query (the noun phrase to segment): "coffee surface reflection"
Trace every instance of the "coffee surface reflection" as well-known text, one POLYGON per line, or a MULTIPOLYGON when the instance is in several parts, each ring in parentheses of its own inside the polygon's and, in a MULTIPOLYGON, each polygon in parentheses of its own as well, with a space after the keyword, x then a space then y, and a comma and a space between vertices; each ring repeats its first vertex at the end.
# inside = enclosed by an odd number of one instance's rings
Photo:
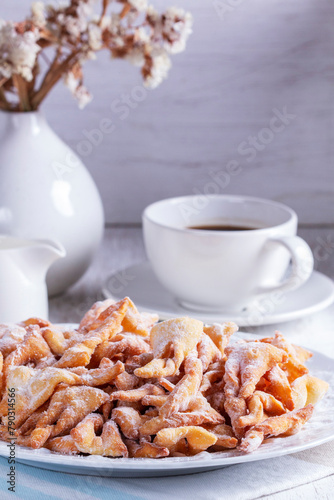
POLYGON ((224 224, 226 225, 215 224, 217 225, 204 225, 188 226, 187 230, 188 229, 197 230, 222 231, 247 231, 252 230, 261 229, 261 227, 252 226, 236 225, 230 225, 224 224))

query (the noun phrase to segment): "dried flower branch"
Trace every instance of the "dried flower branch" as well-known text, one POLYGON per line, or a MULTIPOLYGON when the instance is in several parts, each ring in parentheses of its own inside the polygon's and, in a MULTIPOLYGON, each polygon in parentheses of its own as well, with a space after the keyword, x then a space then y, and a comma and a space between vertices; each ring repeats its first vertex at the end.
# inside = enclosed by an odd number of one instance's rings
POLYGON ((83 83, 82 67, 85 62, 95 58, 95 53, 102 50, 108 50, 113 58, 122 58, 141 68, 145 86, 155 88, 166 78, 171 65, 170 54, 175 54, 184 50, 192 27, 192 16, 182 9, 170 8, 160 15, 146 0, 69 0, 67 5, 55 6, 47 5, 42 2, 33 2, 30 16, 21 23, 0 20, 0 108, 12 111, 35 111, 57 82, 62 78, 82 109, 92 98, 83 83), (100 15, 95 14, 93 6, 101 2, 100 15), (54 50, 53 58, 46 57, 45 50, 54 50))

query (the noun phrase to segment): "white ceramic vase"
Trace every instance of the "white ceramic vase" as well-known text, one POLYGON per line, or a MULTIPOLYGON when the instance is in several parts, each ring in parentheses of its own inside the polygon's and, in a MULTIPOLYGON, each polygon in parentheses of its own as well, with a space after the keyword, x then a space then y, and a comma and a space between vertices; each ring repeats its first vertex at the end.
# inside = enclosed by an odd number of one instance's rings
POLYGON ((98 190, 89 172, 75 153, 53 132, 40 112, 10 112, 2 114, 6 122, 5 131, 0 141, 0 232, 23 238, 45 238, 57 241, 63 245, 66 251, 66 257, 53 264, 47 275, 49 295, 55 295, 61 293, 80 278, 89 266, 102 238, 104 223, 103 207, 98 190))

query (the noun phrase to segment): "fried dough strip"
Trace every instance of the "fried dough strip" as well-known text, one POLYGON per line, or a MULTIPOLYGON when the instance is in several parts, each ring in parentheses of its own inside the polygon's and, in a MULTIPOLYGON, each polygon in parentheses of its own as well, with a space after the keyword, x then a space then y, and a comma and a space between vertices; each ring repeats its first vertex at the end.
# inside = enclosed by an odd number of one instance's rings
POLYGON ((217 381, 223 381, 223 377, 225 373, 225 363, 223 362, 219 362, 210 366, 207 372, 203 374, 203 377, 200 389, 201 393, 205 393, 211 389, 214 391, 217 389, 212 385, 217 381))
POLYGON ((96 347, 104 341, 109 340, 116 334, 118 333, 121 327, 121 323, 128 307, 128 299, 126 298, 111 306, 102 314, 106 313, 108 310, 108 315, 104 322, 95 330, 89 331, 84 340, 79 342, 67 350, 60 359, 54 366, 65 368, 81 366, 87 366, 96 347))
POLYGON ((135 370, 134 374, 141 378, 164 377, 174 375, 178 373, 179 368, 184 360, 195 348, 199 341, 203 331, 203 323, 186 317, 169 320, 159 323, 153 327, 150 334, 150 338, 154 356, 154 358, 151 362, 144 366, 135 370))
POLYGON ((226 412, 229 416, 231 420, 231 424, 235 435, 239 438, 243 436, 245 432, 244 427, 239 423, 241 417, 247 416, 247 405, 244 399, 239 397, 227 396, 224 403, 224 407, 226 412))
POLYGON ((40 328, 46 327, 50 325, 50 321, 35 317, 32 317, 20 323, 19 322, 19 326, 24 326, 22 327, 26 328, 30 326, 37 326, 40 328))
POLYGON ((130 304, 123 321, 122 325, 125 331, 131 332, 144 337, 149 337, 151 328, 160 318, 155 314, 147 313, 139 313, 134 303, 130 299, 130 304))
POLYGON ((256 391, 255 390, 254 395, 260 398, 263 408, 266 414, 268 414, 272 416, 277 416, 282 414, 286 412, 286 411, 281 401, 277 400, 272 394, 266 393, 262 391, 256 391))
POLYGON ((123 363, 119 361, 115 364, 109 359, 103 358, 101 361, 99 368, 89 370, 84 367, 73 368, 68 370, 77 374, 81 377, 82 384, 92 386, 92 387, 99 386, 113 382, 116 378, 118 376, 124 372, 125 368, 123 363))
POLYGON ((217 442, 217 437, 212 433, 201 427, 191 426, 183 426, 185 427, 173 428, 166 428, 159 431, 156 436, 153 442, 157 445, 168 448, 172 452, 174 451, 176 446, 180 440, 186 438, 189 446, 189 452, 193 455, 205 450, 217 442))
POLYGON ((110 398, 104 391, 94 388, 85 386, 67 387, 56 392, 52 397, 47 411, 42 415, 38 421, 35 429, 31 434, 31 446, 34 448, 41 448, 49 437, 55 437, 66 433, 80 422, 90 413, 94 411, 110 398))
POLYGON ((78 328, 78 331, 82 333, 86 333, 92 329, 95 329, 100 326, 103 320, 98 324, 94 325, 101 314, 107 309, 115 304, 115 301, 111 299, 107 299, 103 301, 98 301, 94 303, 92 307, 87 311, 82 319, 78 328))
POLYGON ((0 351, 5 359, 11 352, 15 350, 18 344, 22 342, 27 332, 24 328, 17 325, 4 324, 0 324, 0 351))
POLYGON ((239 417, 237 424, 240 427, 252 426, 261 422, 266 419, 263 409, 263 405, 261 400, 258 395, 253 394, 247 402, 247 405, 249 413, 246 415, 239 417))
MULTIPOLYGON (((127 310, 122 320, 122 325, 124 330, 140 335, 144 337, 148 337, 150 328, 158 319, 157 315, 152 315, 148 313, 144 315, 140 315, 137 309, 131 300, 127 297, 124 299, 127 303, 127 310)), ((91 316, 92 322, 89 318, 89 311, 87 314, 87 318, 84 318, 80 327, 85 331, 89 327, 89 331, 97 329, 103 324, 110 314, 113 309, 114 304, 112 302, 106 309, 103 302, 100 306, 96 305, 95 311, 91 311, 91 316), (101 307, 101 313, 96 317, 96 313, 101 307)))
POLYGON ((211 339, 217 347, 221 353, 224 358, 225 355, 225 348, 228 344, 231 337, 234 333, 238 331, 238 327, 235 323, 231 322, 221 324, 215 323, 212 325, 204 327, 204 331, 211 339))
POLYGON ((163 387, 170 392, 175 388, 175 384, 174 384, 165 378, 163 377, 162 376, 159 380, 159 384, 163 387))
POLYGON ((271 394, 277 399, 281 401, 285 406, 290 411, 294 409, 294 403, 292 395, 292 390, 287 377, 284 371, 277 365, 268 372, 266 376, 270 383, 269 387, 265 390, 271 394))
POLYGON ((120 374, 115 378, 114 383, 117 390, 121 390, 125 391, 135 389, 138 384, 140 379, 134 375, 130 374, 125 371, 124 372, 120 374))
POLYGON ((117 423, 125 437, 135 440, 139 438, 139 429, 146 419, 142 417, 142 416, 138 411, 133 408, 129 407, 119 407, 112 410, 112 419, 117 423))
POLYGON ((5 360, 3 370, 5 379, 6 378, 10 369, 16 366, 25 365, 32 362, 36 363, 42 359, 50 357, 53 359, 53 356, 48 345, 43 338, 40 332, 40 329, 38 325, 27 326, 27 332, 22 342, 19 343, 15 350, 10 353, 5 360))
POLYGON ((44 445, 44 447, 54 452, 60 453, 66 455, 76 455, 80 453, 73 439, 70 435, 65 435, 67 436, 62 436, 49 439, 44 445))
POLYGON ((221 352, 214 343, 209 336, 203 333, 199 342, 197 346, 198 357, 202 364, 203 373, 207 371, 208 367, 213 363, 219 361, 222 357, 221 352))
POLYGON ((165 391, 161 388, 153 384, 145 384, 139 388, 131 390, 123 391, 119 391, 113 392, 110 396, 110 400, 119 400, 123 401, 134 402, 141 401, 145 396, 150 395, 164 395, 165 391))
POLYGON ((226 348, 225 351, 228 357, 225 366, 225 373, 224 377, 225 383, 225 394, 228 396, 238 396, 245 399, 252 395, 258 382, 264 374, 276 365, 286 359, 286 353, 282 350, 272 345, 258 342, 241 342, 226 348))
POLYGON ((217 447, 228 448, 232 449, 236 447, 238 443, 238 439, 234 435, 232 427, 225 424, 211 425, 213 424, 204 424, 203 427, 207 430, 214 434, 217 438, 215 445, 217 447))
POLYGON ((99 363, 103 357, 110 359, 119 354, 122 354, 127 357, 150 352, 150 346, 145 340, 140 337, 133 335, 129 335, 124 338, 116 342, 114 341, 106 341, 98 345, 92 357, 92 363, 99 363))
POLYGON ((28 418, 17 430, 17 435, 25 435, 31 433, 34 428, 35 428, 38 421, 42 414, 47 410, 48 406, 48 401, 45 402, 45 403, 38 408, 35 412, 31 414, 28 418))
POLYGON ((144 406, 154 406, 159 408, 165 404, 168 396, 166 395, 146 395, 141 401, 144 406))
POLYGON ((329 387, 328 383, 316 377, 307 374, 295 380, 294 381, 291 386, 292 390, 292 396, 294 403, 295 409, 299 409, 310 404, 314 405, 323 398, 329 387))
POLYGON ((274 337, 267 338, 261 339, 261 343, 262 342, 268 343, 277 347, 285 351, 287 355, 287 359, 282 366, 282 369, 286 372, 288 379, 290 383, 297 378, 303 375, 308 373, 308 369, 305 367, 304 362, 313 355, 304 349, 300 348, 299 355, 296 348, 292 344, 288 342, 285 338, 280 332, 276 331, 274 337))
POLYGON ((152 418, 143 424, 140 429, 140 435, 145 436, 154 435, 160 430, 164 428, 185 426, 200 425, 205 423, 216 424, 223 424, 225 421, 224 417, 212 408, 206 399, 199 393, 197 397, 189 406, 190 411, 182 413, 175 413, 167 418, 161 415, 152 418))
POLYGON ((135 369, 134 373, 138 377, 144 378, 163 377, 167 377, 172 375, 176 373, 177 369, 174 360, 170 359, 161 359, 153 358, 148 364, 142 367, 135 369))
POLYGON ((4 385, 3 374, 3 356, 1 352, 0 353, 0 396, 2 399, 2 393, 4 385))
POLYGON ((126 439, 125 443, 129 452, 129 456, 132 458, 162 458, 168 456, 169 452, 168 448, 160 446, 154 443, 146 442, 148 441, 138 443, 132 440, 126 439))
POLYGON ((151 361, 152 361, 153 357, 153 352, 148 352, 150 353, 144 353, 140 355, 136 355, 130 358, 127 358, 125 362, 126 367, 126 371, 131 374, 133 374, 136 369, 142 367, 151 361))
POLYGON ((252 427, 246 434, 239 447, 239 450, 248 453, 255 451, 261 444, 265 438, 269 436, 288 435, 298 432, 303 425, 309 420, 312 415, 314 406, 310 404, 304 408, 283 414, 284 415, 269 418, 263 422, 252 427))
MULTIPOLYGON (((77 385, 82 382, 79 376, 66 370, 52 367, 49 367, 42 370, 36 370, 23 366, 12 368, 7 379, 7 387, 16 389, 15 396, 15 424, 17 428, 38 408, 50 398, 58 384, 63 383, 70 385, 77 385)), ((7 394, 5 393, 0 405, 0 416, 6 416, 8 412, 7 394)))
POLYGON ((184 365, 185 375, 178 383, 168 397, 165 403, 160 408, 160 415, 167 418, 175 413, 185 411, 188 409, 189 405, 196 397, 199 390, 202 379, 202 364, 200 360, 193 356, 188 356, 185 361, 184 365))
POLYGON ((86 416, 83 421, 78 424, 74 429, 72 429, 70 434, 76 446, 81 452, 93 455, 97 455, 115 457, 128 457, 128 452, 119 432, 116 424, 111 420, 104 423, 101 415, 92 413, 86 416), (102 433, 100 436, 96 436, 96 432, 102 429, 102 433))
POLYGON ((70 330, 64 331, 64 329, 59 327, 51 326, 42 329, 41 332, 45 341, 46 341, 52 353, 57 356, 62 356, 66 350, 83 340, 83 335, 75 330, 70 330))

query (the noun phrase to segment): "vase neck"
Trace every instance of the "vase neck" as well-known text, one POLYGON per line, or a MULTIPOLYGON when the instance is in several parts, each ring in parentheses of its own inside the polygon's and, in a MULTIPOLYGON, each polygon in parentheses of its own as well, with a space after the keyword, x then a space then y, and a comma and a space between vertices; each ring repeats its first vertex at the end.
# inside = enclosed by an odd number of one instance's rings
POLYGON ((40 133, 41 129, 46 127, 47 123, 42 113, 38 111, 31 112, 8 112, 4 113, 6 121, 6 126, 7 130, 15 130, 26 133, 26 134, 37 135, 40 133))

